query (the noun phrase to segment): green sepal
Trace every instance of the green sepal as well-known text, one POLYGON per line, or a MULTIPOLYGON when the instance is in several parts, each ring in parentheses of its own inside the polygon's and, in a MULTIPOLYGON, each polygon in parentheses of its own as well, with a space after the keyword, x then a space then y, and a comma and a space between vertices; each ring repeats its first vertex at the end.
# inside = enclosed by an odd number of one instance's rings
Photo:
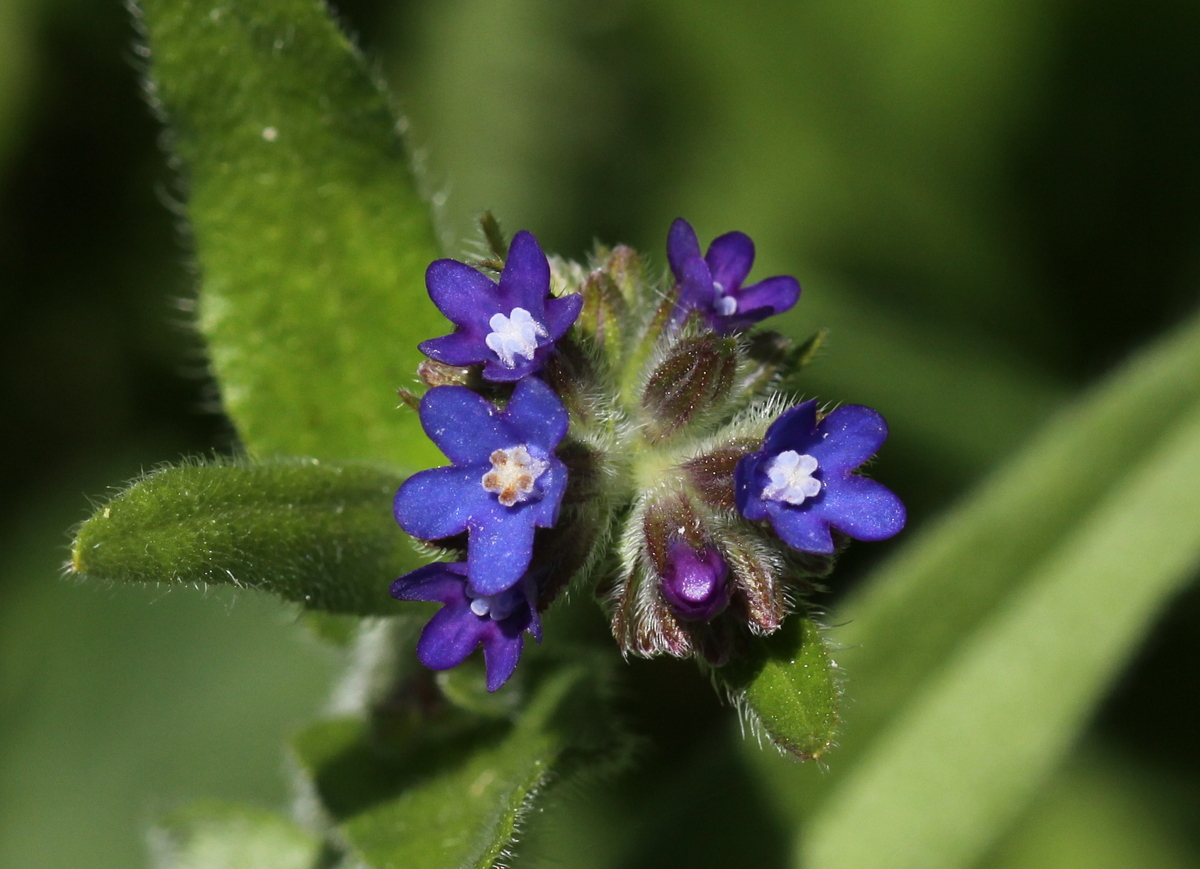
POLYGON ((828 331, 823 328, 799 344, 776 331, 756 331, 748 337, 745 351, 746 361, 742 381, 744 393, 749 397, 767 392, 792 394, 804 392, 800 379, 801 373, 816 357, 827 339, 828 331))
POLYGON ((726 689, 754 730, 761 731, 777 746, 803 760, 820 759, 834 742, 839 724, 840 687, 836 666, 820 628, 811 618, 797 615, 788 619, 780 630, 767 637, 755 638, 746 653, 715 673, 718 683, 726 689))
POLYGON ((169 122, 169 144, 184 175, 187 208, 201 279, 198 316, 226 408, 248 450, 256 456, 288 455, 379 461, 412 466, 435 465, 438 453, 421 433, 417 415, 396 410, 395 390, 411 383, 420 357, 417 342, 450 331, 424 292, 424 270, 438 255, 429 209, 417 192, 392 108, 358 53, 319 0, 142 0, 131 7, 151 50, 149 97, 169 122))
POLYGON ((256 808, 216 802, 197 802, 175 811, 160 820, 149 836, 155 865, 159 869, 293 869, 317 869, 322 863, 322 841, 284 816, 256 808))
POLYGON ((403 478, 395 472, 365 465, 336 465, 310 460, 281 460, 259 464, 231 461, 188 464, 154 471, 112 499, 78 529, 67 571, 99 581, 200 585, 219 583, 268 591, 312 609, 356 615, 393 614, 398 604, 389 596, 390 581, 419 565, 419 559, 392 517, 392 499, 403 478))
POLYGON ((528 681, 527 702, 511 720, 478 717, 464 730, 460 712, 452 708, 444 726, 436 714, 427 718, 419 730, 389 728, 376 711, 370 722, 361 718, 334 718, 309 727, 294 738, 292 755, 351 857, 370 867, 404 867, 408 869, 443 869, 447 866, 489 868, 510 854, 518 829, 548 784, 568 776, 609 769, 623 757, 623 734, 607 710, 607 679, 599 661, 567 663, 534 657, 520 664, 528 681))

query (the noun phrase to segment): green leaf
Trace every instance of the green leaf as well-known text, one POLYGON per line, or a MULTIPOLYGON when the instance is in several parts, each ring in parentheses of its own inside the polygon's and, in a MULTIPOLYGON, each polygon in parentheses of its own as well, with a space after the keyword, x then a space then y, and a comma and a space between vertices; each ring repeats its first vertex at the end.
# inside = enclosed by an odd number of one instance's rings
POLYGON ((216 803, 197 803, 171 814, 152 833, 151 839, 156 869, 298 869, 316 869, 323 849, 320 840, 281 815, 252 808, 216 803))
POLYGON ((757 639, 752 652, 715 672, 755 729, 759 728, 778 746, 804 760, 820 758, 832 744, 836 734, 840 693, 834 663, 817 624, 809 618, 797 615, 789 619, 779 631, 769 637, 757 639))
POLYGON ((392 518, 391 500, 403 477, 371 466, 326 464, 313 460, 281 460, 262 464, 227 462, 182 465, 153 472, 114 498, 81 526, 73 542, 69 573, 112 582, 222 583, 268 591, 312 609, 362 615, 395 613, 395 603, 388 594, 391 580, 419 564, 415 552, 392 518))
MULTIPOLYGON (((941 524, 914 541, 837 614, 851 704, 829 787, 806 780, 802 809, 822 797, 800 843, 805 867, 966 867, 981 855, 1059 758, 1164 605, 1200 564, 1200 323, 1195 321, 1140 357, 1052 423, 1022 455, 941 524)), ((780 780, 800 782, 776 768, 780 780)))
MULTIPOLYGON (((415 735, 405 729, 403 739, 387 739, 387 728, 355 718, 333 719, 308 728, 295 739, 293 748, 298 762, 355 858, 372 867, 403 867, 407 869, 442 869, 447 866, 490 867, 510 852, 520 826, 535 800, 551 781, 571 774, 609 767, 619 756, 620 734, 606 710, 602 674, 594 665, 573 663, 538 673, 526 672, 534 684, 526 705, 512 723, 482 718, 466 734, 458 723, 441 732, 435 719, 415 735)), ((520 664, 527 671, 547 662, 534 660, 520 664)))
POLYGON ((383 461, 410 466, 435 463, 437 453, 422 435, 415 414, 397 410, 396 389, 410 384, 420 357, 415 344, 449 330, 424 293, 423 270, 438 254, 427 207, 417 194, 392 110, 358 54, 319 0, 145 0, 133 8, 153 53, 151 95, 171 125, 171 144, 185 172, 188 209, 201 275, 198 323, 207 340, 226 408, 253 455, 282 454, 383 461))

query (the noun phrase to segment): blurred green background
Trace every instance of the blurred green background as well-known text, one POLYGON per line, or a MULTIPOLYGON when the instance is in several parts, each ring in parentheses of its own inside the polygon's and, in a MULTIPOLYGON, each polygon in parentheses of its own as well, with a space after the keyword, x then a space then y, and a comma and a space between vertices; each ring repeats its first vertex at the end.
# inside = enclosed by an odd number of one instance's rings
MULTIPOLYGON (((549 251, 582 257, 595 239, 627 242, 662 259, 667 224, 686 215, 705 240, 735 227, 752 234, 761 252, 755 274, 796 273, 805 295, 780 327, 800 335, 829 325, 832 339, 810 376, 812 394, 879 407, 894 431, 875 472, 910 503, 914 527, 952 503, 1082 386, 1192 309, 1200 279, 1200 5, 1182 0, 1041 0, 715 3, 710 0, 353 0, 336 8, 400 100, 425 186, 438 208, 447 253, 463 252, 479 210, 493 208, 508 229, 531 228, 549 251)), ((0 867, 130 867, 144 862, 143 833, 155 814, 187 797, 224 797, 278 807, 288 799, 279 735, 325 702, 338 659, 294 624, 295 613, 249 594, 80 587, 58 578, 69 529, 110 486, 178 456, 235 448, 186 314, 194 280, 180 229, 179 195, 159 149, 159 128, 140 98, 141 56, 120 3, 91 0, 0 0, 0 481, 6 494, 0 531, 0 867)), ((1171 610, 1098 714, 1082 745, 988 859, 994 867, 1200 866, 1200 746, 1200 596, 1191 592, 1171 610)), ((619 863, 647 867, 685 860, 667 835, 649 830, 619 863)), ((835 595, 895 545, 856 547, 838 570, 835 595)), ((743 773, 690 771, 690 782, 734 781, 743 773)), ((764 866, 784 852, 758 841, 764 866)), ((709 863, 722 852, 702 839, 709 863)))

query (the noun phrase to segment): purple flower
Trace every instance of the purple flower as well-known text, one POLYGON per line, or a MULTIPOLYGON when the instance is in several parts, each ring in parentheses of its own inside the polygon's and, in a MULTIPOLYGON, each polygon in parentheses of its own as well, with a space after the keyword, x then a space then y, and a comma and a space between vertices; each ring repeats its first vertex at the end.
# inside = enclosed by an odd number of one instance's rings
POLYGON ((568 430, 568 414, 554 392, 541 380, 531 377, 519 382, 503 412, 464 386, 443 386, 430 389, 421 400, 420 417, 425 431, 452 462, 451 466, 422 471, 407 479, 397 493, 394 506, 396 520, 410 534, 421 539, 435 540, 468 532, 468 568, 472 586, 483 595, 495 595, 515 585, 526 571, 531 560, 535 526, 554 526, 567 482, 567 470, 553 452, 568 430))
POLYGON ((667 567, 662 576, 661 588, 663 595, 678 617, 686 621, 709 621, 726 608, 729 599, 728 566, 721 554, 711 546, 706 546, 702 553, 698 553, 685 540, 677 539, 669 546, 667 567))
POLYGON ((526 230, 515 234, 498 284, 467 264, 449 259, 435 260, 426 271, 426 285, 435 306, 457 326, 453 333, 421 342, 419 350, 437 361, 456 367, 484 363, 483 378, 496 382, 515 382, 540 369, 553 347, 577 318, 584 300, 577 294, 550 299, 550 271, 548 262, 535 237, 526 230))
POLYGON ((468 579, 468 565, 462 562, 429 564, 393 581, 390 595, 401 600, 438 602, 444 604, 424 628, 417 646, 417 655, 423 664, 433 670, 450 669, 463 662, 479 645, 483 645, 488 691, 493 693, 506 682, 513 672, 520 658, 523 642, 522 633, 528 631, 539 643, 541 639, 540 619, 530 601, 537 593, 529 577, 510 588, 495 595, 484 595, 475 590, 468 579))
POLYGON ((668 260, 681 291, 675 314, 675 322, 681 322, 687 311, 698 310, 705 314, 713 330, 724 333, 746 328, 772 315, 784 312, 794 306, 800 296, 800 285, 793 276, 775 276, 746 287, 742 285, 751 270, 755 255, 754 243, 742 232, 729 232, 715 239, 703 258, 695 230, 686 220, 679 218, 671 226, 668 237, 668 260))
POLYGON ((740 513, 750 520, 769 519, 777 534, 792 548, 808 553, 831 554, 834 550, 830 527, 860 540, 882 540, 902 530, 907 515, 903 504, 895 494, 879 483, 851 473, 873 455, 887 438, 887 425, 881 415, 868 407, 849 405, 838 408, 818 423, 815 399, 786 411, 769 427, 761 450, 742 457, 735 469, 735 498, 740 513))

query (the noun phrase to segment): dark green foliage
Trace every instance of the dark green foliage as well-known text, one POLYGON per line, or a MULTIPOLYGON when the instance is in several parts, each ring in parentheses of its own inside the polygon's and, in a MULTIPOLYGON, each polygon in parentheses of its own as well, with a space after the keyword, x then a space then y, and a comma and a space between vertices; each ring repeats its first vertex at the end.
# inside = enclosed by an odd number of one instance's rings
POLYGON ((490 717, 466 721, 451 708, 434 714, 418 731, 388 729, 387 710, 377 710, 369 722, 358 718, 335 719, 313 725, 293 740, 296 760, 351 854, 373 868, 434 869, 450 866, 487 868, 507 854, 535 800, 550 783, 574 773, 608 768, 621 757, 622 734, 606 711, 605 673, 597 665, 556 661, 558 666, 528 675, 533 686, 523 707, 510 723, 490 717))

